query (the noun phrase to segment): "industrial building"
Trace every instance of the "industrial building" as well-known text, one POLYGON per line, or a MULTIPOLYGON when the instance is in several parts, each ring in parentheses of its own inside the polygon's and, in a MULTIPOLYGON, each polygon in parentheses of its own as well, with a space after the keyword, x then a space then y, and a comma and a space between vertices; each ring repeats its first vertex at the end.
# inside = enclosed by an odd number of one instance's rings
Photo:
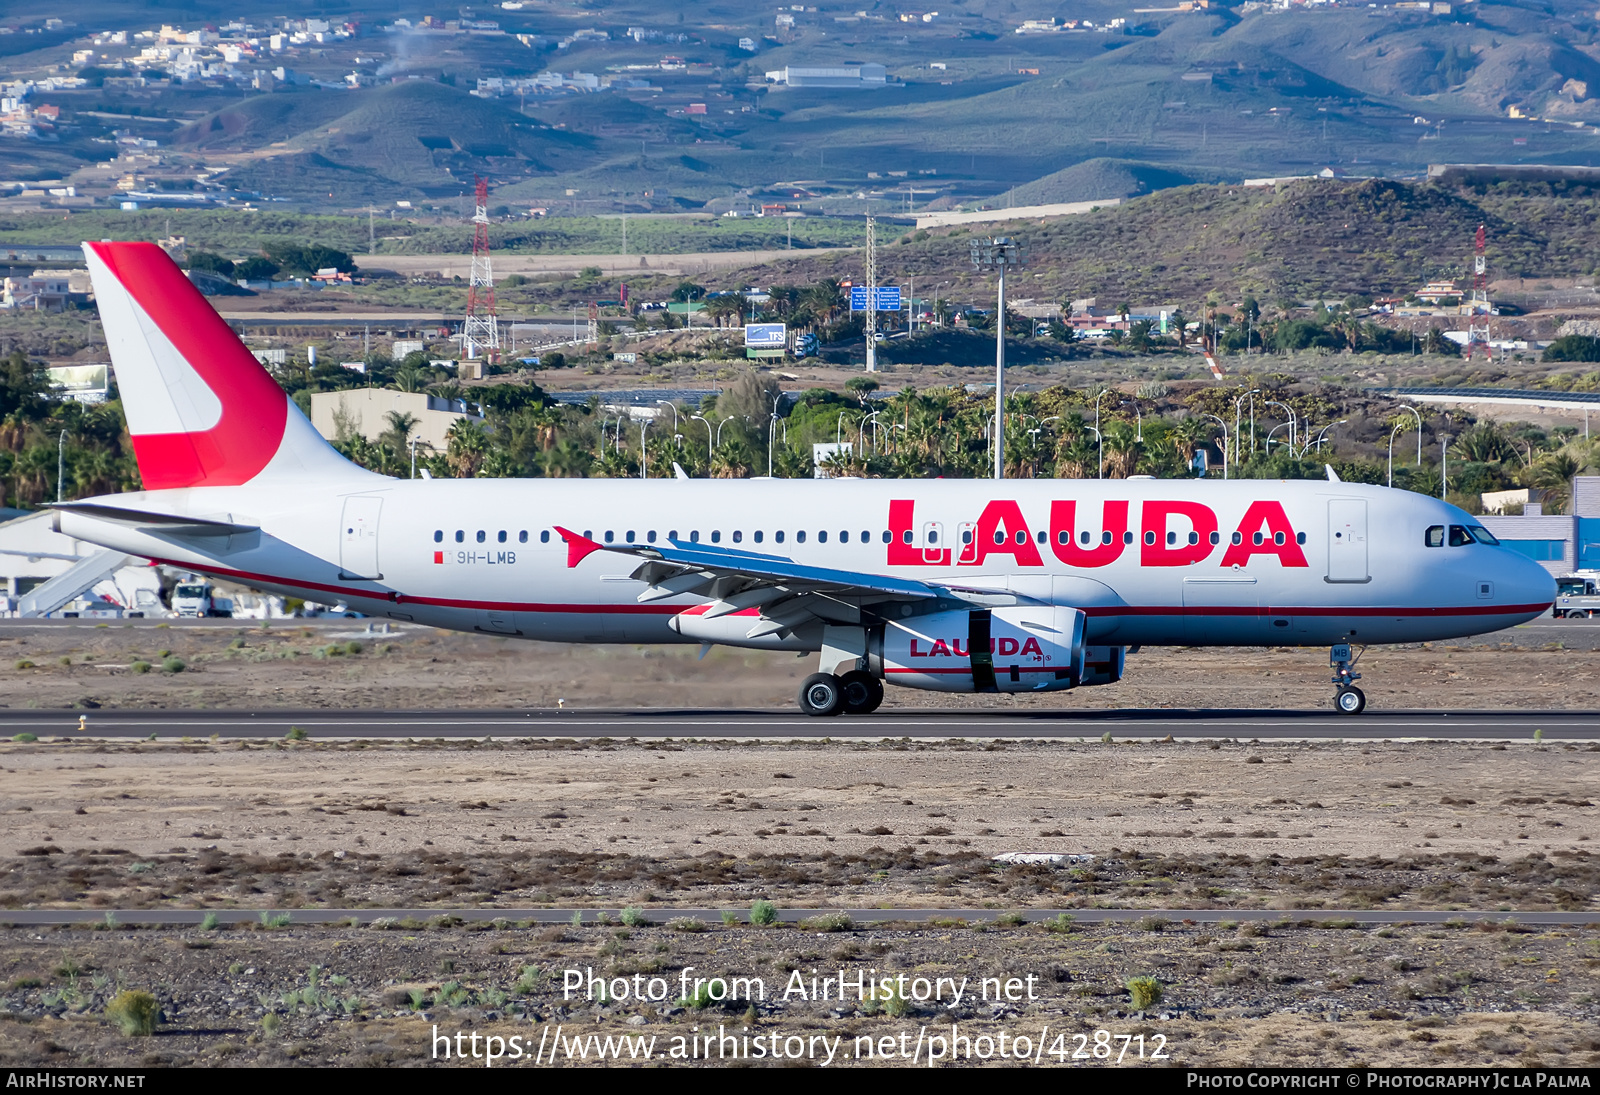
POLYGON ((343 432, 357 434, 375 442, 392 429, 390 412, 412 416, 416 420, 409 434, 421 448, 442 452, 448 448, 448 432, 455 423, 463 419, 482 425, 483 415, 469 412, 473 404, 422 393, 409 393, 383 388, 359 388, 335 392, 315 393, 311 396, 313 425, 323 437, 333 441, 343 432))
POLYGON ((1529 503, 1519 515, 1486 515, 1481 518, 1483 525, 1505 545, 1540 563, 1556 577, 1580 571, 1600 571, 1600 476, 1578 476, 1573 479, 1571 513, 1567 515, 1544 514, 1540 503, 1529 503))
POLYGON ((779 70, 767 71, 766 76, 767 81, 790 87, 862 89, 869 88, 881 88, 887 86, 887 72, 884 65, 875 63, 857 65, 814 67, 789 66, 779 70))

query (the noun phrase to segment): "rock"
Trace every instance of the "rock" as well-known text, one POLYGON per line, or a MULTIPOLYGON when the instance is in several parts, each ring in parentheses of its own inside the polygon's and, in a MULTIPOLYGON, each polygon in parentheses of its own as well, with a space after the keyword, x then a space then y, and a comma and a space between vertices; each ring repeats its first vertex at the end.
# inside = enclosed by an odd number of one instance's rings
POLYGON ((647 1020, 645 1016, 636 1014, 625 1020, 626 1025, 638 1026, 642 1026, 646 1024, 647 1020))

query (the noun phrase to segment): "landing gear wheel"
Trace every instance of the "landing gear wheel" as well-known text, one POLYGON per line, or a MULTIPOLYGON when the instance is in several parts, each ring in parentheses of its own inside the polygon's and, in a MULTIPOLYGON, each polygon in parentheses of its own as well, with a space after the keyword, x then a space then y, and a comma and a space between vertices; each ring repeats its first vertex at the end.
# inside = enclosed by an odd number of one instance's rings
POLYGON ((843 694, 843 709, 845 714, 856 715, 870 714, 880 706, 884 698, 884 686, 881 680, 863 670, 853 670, 839 678, 843 694))
POLYGON ((805 714, 818 717, 839 715, 845 710, 844 689, 838 676, 825 673, 817 673, 807 678, 802 684, 798 697, 798 704, 805 714))
POLYGON ((1357 687, 1341 688, 1336 694, 1334 700, 1335 709, 1342 714, 1355 715, 1362 713, 1366 705, 1366 698, 1363 691, 1357 687))

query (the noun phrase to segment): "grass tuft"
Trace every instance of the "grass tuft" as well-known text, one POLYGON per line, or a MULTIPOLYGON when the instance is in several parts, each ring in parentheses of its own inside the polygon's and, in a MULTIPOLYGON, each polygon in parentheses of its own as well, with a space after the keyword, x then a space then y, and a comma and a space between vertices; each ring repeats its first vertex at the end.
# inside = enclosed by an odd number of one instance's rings
POLYGON ((145 1037, 153 1035, 159 1019, 159 1009, 155 998, 151 993, 141 990, 125 990, 116 994, 106 1005, 105 1017, 127 1037, 145 1037))
POLYGON ((1126 984, 1132 1006, 1137 1010, 1146 1010, 1159 1003, 1163 995, 1163 987, 1161 982, 1153 976, 1141 976, 1129 980, 1126 984))
POLYGON ((778 918, 777 908, 770 900, 758 899, 752 903, 749 915, 749 921, 752 925, 765 927, 775 924, 778 918))

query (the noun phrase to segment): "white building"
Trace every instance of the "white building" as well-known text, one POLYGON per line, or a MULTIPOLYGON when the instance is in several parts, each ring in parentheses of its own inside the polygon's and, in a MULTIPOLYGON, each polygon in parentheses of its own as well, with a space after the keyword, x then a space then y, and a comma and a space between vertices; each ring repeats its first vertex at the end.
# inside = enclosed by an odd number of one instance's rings
POLYGON ((789 66, 779 70, 767 71, 766 76, 767 81, 792 87, 833 88, 860 89, 885 87, 887 83, 886 67, 881 64, 869 63, 860 65, 821 67, 803 67, 789 66))

